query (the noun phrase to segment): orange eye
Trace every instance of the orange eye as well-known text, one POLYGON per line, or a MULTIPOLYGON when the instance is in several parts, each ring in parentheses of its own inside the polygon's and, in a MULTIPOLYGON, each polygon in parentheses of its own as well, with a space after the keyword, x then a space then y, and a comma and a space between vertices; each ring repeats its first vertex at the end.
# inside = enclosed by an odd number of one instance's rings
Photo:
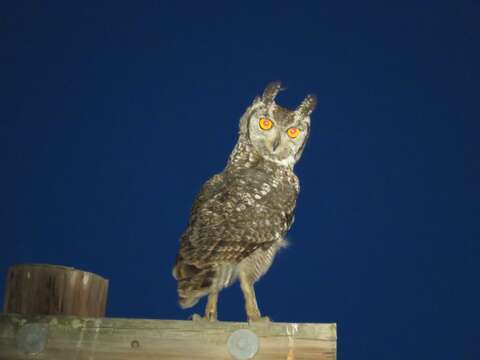
POLYGON ((259 125, 261 129, 266 130, 272 129, 273 123, 270 119, 266 118, 261 118, 259 121, 259 125))
POLYGON ((298 128, 294 127, 290 128, 287 131, 288 136, 292 138, 296 138, 299 135, 300 131, 298 128))

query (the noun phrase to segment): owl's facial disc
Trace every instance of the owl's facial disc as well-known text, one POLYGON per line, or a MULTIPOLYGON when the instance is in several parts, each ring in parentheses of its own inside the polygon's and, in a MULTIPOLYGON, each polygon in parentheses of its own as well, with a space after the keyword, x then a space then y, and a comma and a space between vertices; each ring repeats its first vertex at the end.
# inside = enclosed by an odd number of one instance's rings
POLYGON ((264 111, 254 112, 249 119, 248 134, 249 140, 261 157, 284 166, 293 166, 298 159, 307 136, 308 128, 308 124, 303 122, 289 110, 277 107, 269 111, 264 111))

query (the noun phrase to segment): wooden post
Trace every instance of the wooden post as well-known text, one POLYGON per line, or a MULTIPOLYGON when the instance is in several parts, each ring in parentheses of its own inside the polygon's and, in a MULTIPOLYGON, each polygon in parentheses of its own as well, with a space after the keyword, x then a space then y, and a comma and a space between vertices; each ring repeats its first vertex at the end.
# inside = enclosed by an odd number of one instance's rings
POLYGON ((71 315, 95 317, 101 317, 105 316, 108 288, 108 280, 94 274, 69 267, 41 264, 26 264, 13 266, 8 270, 4 306, 4 312, 28 315, 71 315))
POLYGON ((33 359, 56 360, 72 359, 81 360, 145 360, 149 359, 180 360, 233 360, 257 359, 262 360, 336 360, 336 324, 306 324, 263 322, 255 323, 241 323, 200 320, 192 321, 131 319, 117 319, 98 317, 104 315, 107 296, 108 281, 96 275, 71 268, 48 265, 18 265, 9 269, 5 297, 5 314, 0 314, 0 360, 18 360, 33 359))

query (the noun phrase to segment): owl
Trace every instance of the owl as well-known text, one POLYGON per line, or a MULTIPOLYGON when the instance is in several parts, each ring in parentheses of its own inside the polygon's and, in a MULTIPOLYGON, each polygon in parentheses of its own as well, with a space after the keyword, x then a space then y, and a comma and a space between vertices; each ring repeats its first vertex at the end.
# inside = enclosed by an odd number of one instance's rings
POLYGON ((210 178, 202 187, 193 204, 187 228, 181 237, 180 246, 172 274, 177 281, 179 302, 182 308, 192 308, 203 296, 208 296, 205 312, 205 320, 217 320, 217 302, 220 291, 239 280, 244 297, 246 314, 249 321, 269 320, 267 316, 262 318, 256 299, 254 288, 255 282, 268 271, 278 250, 286 245, 285 237, 294 220, 294 211, 299 190, 299 181, 292 168, 300 158, 310 133, 310 116, 316 105, 316 97, 309 94, 295 110, 289 110, 276 104, 275 98, 281 89, 280 81, 268 84, 261 96, 257 96, 241 117, 238 140, 223 171, 210 178))

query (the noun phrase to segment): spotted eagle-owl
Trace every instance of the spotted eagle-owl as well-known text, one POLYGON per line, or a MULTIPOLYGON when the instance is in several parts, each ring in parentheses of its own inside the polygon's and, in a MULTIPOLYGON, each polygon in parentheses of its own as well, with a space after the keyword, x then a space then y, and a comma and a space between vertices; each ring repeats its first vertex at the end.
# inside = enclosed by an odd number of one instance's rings
POLYGON ((281 89, 280 81, 268 84, 262 96, 257 96, 241 118, 239 136, 225 169, 211 178, 204 184, 193 205, 187 229, 183 234, 173 273, 178 282, 178 292, 180 307, 187 308, 194 306, 202 296, 209 295, 204 316, 211 321, 217 319, 217 301, 219 292, 239 279, 245 301, 245 307, 249 322, 262 319, 257 303, 253 285, 269 268, 277 251, 286 244, 285 235, 293 223, 295 206, 299 190, 299 181, 292 169, 303 153, 310 129, 310 115, 316 104, 316 97, 309 94, 293 112, 276 104, 275 97, 281 89))

